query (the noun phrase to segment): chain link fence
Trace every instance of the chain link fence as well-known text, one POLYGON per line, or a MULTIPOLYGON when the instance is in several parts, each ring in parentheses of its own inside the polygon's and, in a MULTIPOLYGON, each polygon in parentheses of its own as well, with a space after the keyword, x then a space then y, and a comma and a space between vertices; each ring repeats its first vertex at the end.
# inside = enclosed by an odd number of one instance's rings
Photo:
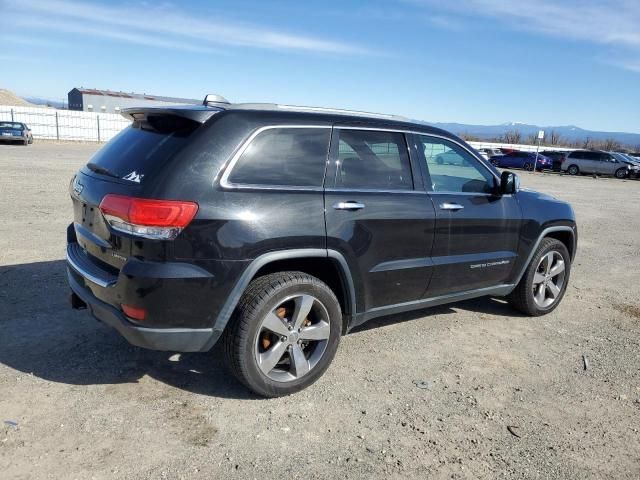
POLYGON ((104 142, 109 140, 130 124, 128 120, 117 114, 62 110, 47 108, 12 106, 0 106, 0 121, 12 121, 25 123, 31 130, 34 138, 60 140, 96 142, 104 142))

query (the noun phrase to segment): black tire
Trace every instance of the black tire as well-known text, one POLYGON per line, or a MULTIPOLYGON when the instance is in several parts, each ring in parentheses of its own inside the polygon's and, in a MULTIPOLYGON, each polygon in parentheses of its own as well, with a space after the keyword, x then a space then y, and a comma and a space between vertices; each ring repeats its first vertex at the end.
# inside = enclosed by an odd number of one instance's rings
POLYGON ((523 169, 527 171, 531 171, 533 170, 533 166, 529 163, 525 163, 523 166, 523 169))
POLYGON ((270 274, 252 281, 247 288, 225 330, 224 339, 225 360, 230 370, 239 381, 256 394, 266 397, 276 397, 292 394, 309 386, 322 376, 333 360, 338 347, 342 330, 342 315, 339 302, 332 290, 324 283, 317 278, 302 272, 289 271, 270 274), (269 312, 283 303, 286 299, 299 294, 310 295, 320 302, 327 312, 330 331, 324 352, 313 368, 299 378, 287 381, 276 381, 265 374, 260 368, 255 352, 258 347, 258 337, 261 333, 261 321, 269 312))
POLYGON ((628 172, 626 168, 619 168, 615 173, 615 177, 619 179, 625 179, 627 176, 628 172))
POLYGON ((521 312, 529 316, 539 316, 547 314, 554 310, 560 303, 565 293, 570 278, 571 262, 569 253, 565 245, 558 240, 551 238, 545 238, 541 242, 517 287, 506 298, 512 306, 521 312), (536 302, 534 298, 534 276, 543 257, 549 253, 554 251, 559 253, 562 257, 564 262, 564 279, 560 291, 555 300, 551 305, 545 308, 541 308, 536 302))
POLYGON ((436 157, 436 161, 438 165, 443 165, 444 163, 444 161, 442 157, 436 157))
POLYGON ((578 175, 580 172, 580 170, 578 166, 573 164, 568 167, 567 172, 568 173, 571 175, 578 175))

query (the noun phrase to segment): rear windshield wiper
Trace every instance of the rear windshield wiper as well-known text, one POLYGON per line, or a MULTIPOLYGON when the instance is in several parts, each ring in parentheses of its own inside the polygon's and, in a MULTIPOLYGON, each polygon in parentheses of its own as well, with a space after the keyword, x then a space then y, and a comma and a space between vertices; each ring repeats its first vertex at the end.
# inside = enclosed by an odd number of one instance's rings
POLYGON ((87 169, 88 168, 94 172, 100 174, 108 176, 115 178, 119 178, 119 176, 113 172, 103 167, 91 162, 90 161, 87 165, 87 169))

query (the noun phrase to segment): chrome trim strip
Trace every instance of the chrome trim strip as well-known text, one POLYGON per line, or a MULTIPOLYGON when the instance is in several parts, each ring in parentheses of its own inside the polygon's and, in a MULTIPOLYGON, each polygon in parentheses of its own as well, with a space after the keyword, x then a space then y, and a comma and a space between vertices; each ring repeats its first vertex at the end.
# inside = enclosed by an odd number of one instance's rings
MULTIPOLYGON (((276 124, 261 127, 254 131, 241 145, 225 168, 225 170, 220 180, 220 184, 223 188, 232 189, 249 189, 272 190, 286 190, 309 191, 323 191, 322 185, 318 187, 292 186, 286 185, 272 185, 250 184, 238 184, 230 182, 228 179, 236 163, 252 142, 258 135, 267 130, 279 128, 303 128, 332 129, 331 125, 298 125, 276 124)), ((327 144, 327 153, 331 145, 327 144)))
POLYGON ((106 281, 101 279, 82 269, 74 260, 69 254, 67 249, 66 257, 67 263, 71 267, 79 274, 84 278, 101 287, 107 288, 113 286, 118 280, 106 281))
POLYGON ((383 262, 376 265, 369 270, 370 273, 373 273, 391 271, 418 268, 432 267, 434 265, 433 260, 429 257, 425 257, 421 258, 414 258, 395 260, 383 262))
POLYGON ((347 193, 351 192, 358 193, 383 193, 406 194, 416 194, 427 195, 427 191, 417 190, 396 190, 374 189, 355 189, 347 188, 343 189, 337 188, 325 188, 324 191, 328 193, 347 193))
MULTIPOLYGON (((351 126, 332 125, 302 125, 280 124, 274 124, 261 127, 256 130, 245 140, 224 169, 225 170, 220 180, 220 184, 223 188, 232 189, 288 190, 299 191, 323 191, 323 187, 311 187, 279 185, 236 184, 229 182, 228 178, 238 160, 256 136, 266 130, 278 128, 310 128, 381 131, 428 136, 445 140, 453 143, 459 146, 469 153, 472 157, 479 161, 482 166, 499 182, 501 178, 489 168, 485 160, 471 150, 452 138, 437 134, 417 131, 408 129, 401 129, 351 126)), ((340 189, 332 188, 325 191, 381 192, 390 193, 402 192, 427 193, 416 190, 398 190, 354 189, 340 189)), ((430 193, 451 193, 458 194, 461 192, 427 192, 430 193)), ((489 194, 471 193, 475 195, 491 195, 489 194)))
POLYGON ((345 126, 337 125, 333 127, 336 129, 360 130, 379 131, 383 131, 419 135, 443 139, 459 146, 468 152, 473 158, 477 159, 480 163, 492 176, 500 181, 500 177, 488 167, 486 161, 480 156, 459 142, 452 138, 437 134, 404 129, 381 128, 369 127, 345 126))

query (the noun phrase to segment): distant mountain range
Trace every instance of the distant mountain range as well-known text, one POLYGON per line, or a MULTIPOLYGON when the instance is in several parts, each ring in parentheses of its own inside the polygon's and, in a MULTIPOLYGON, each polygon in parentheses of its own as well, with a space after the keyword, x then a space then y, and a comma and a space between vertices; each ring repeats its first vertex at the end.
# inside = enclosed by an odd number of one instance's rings
POLYGON ((46 106, 57 108, 65 108, 67 103, 60 100, 54 100, 37 97, 21 97, 30 103, 35 105, 46 106))
POLYGON ((483 140, 498 138, 508 132, 518 130, 521 134, 524 141, 528 136, 537 134, 539 130, 544 130, 547 140, 553 130, 557 132, 563 140, 575 141, 589 138, 596 141, 610 139, 614 139, 622 144, 634 147, 640 145, 640 134, 620 132, 607 132, 586 130, 576 126, 540 126, 527 124, 516 122, 511 122, 498 125, 473 125, 454 123, 437 123, 423 122, 459 135, 463 134, 477 137, 483 140))
MULTIPOLYGON (((482 140, 495 139, 515 130, 519 131, 524 142, 531 135, 537 134, 539 130, 544 130, 548 140, 552 131, 558 132, 562 140, 571 141, 584 140, 588 138, 597 141, 613 139, 624 145, 635 147, 640 145, 640 133, 589 131, 573 125, 565 126, 541 126, 515 122, 510 122, 497 125, 477 125, 454 123, 436 123, 420 121, 422 123, 446 130, 459 135, 465 135, 477 137, 482 140)), ((24 97, 24 100, 36 105, 44 105, 59 108, 66 108, 66 102, 36 97, 24 97)))

